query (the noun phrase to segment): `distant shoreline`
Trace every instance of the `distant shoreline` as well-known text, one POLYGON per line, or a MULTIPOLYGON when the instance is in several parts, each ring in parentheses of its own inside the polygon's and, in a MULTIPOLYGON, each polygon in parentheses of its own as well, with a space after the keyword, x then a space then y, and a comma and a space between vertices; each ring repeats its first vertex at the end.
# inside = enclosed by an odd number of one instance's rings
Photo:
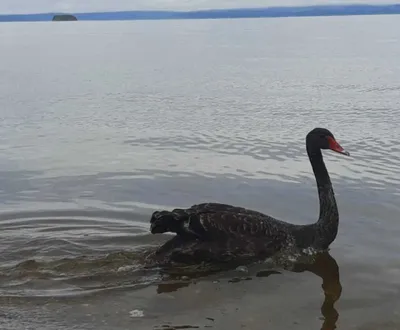
POLYGON ((264 18, 330 16, 348 16, 371 15, 393 15, 400 14, 400 4, 375 5, 361 4, 337 5, 323 5, 282 7, 246 8, 197 10, 189 11, 167 11, 163 10, 133 11, 100 12, 82 13, 56 13, 18 14, 0 15, 0 22, 28 22, 51 21, 55 15, 74 15, 79 21, 132 20, 167 20, 190 19, 224 19, 247 18, 264 18))

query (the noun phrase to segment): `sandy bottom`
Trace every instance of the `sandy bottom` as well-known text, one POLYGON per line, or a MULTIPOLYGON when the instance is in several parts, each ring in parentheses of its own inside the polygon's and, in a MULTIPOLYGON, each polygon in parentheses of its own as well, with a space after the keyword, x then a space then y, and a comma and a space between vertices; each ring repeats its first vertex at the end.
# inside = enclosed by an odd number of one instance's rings
POLYGON ((384 269, 372 269, 367 265, 348 263, 344 257, 340 262, 333 258, 331 254, 325 254, 315 263, 304 268, 300 266, 292 271, 259 271, 255 274, 250 267, 247 271, 234 270, 198 279, 184 279, 177 282, 166 282, 141 288, 104 291, 85 296, 42 298, 1 298, 0 318, 3 330, 36 329, 157 329, 161 330, 180 329, 272 329, 380 329, 400 329, 400 281, 396 279, 394 270, 384 269))

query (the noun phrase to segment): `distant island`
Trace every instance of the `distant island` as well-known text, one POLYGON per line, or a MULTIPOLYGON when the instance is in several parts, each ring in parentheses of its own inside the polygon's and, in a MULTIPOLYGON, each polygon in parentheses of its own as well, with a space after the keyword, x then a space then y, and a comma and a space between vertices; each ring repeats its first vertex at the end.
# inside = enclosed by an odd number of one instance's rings
POLYGON ((63 14, 61 15, 54 15, 52 21, 77 21, 77 18, 73 15, 67 14, 63 14))

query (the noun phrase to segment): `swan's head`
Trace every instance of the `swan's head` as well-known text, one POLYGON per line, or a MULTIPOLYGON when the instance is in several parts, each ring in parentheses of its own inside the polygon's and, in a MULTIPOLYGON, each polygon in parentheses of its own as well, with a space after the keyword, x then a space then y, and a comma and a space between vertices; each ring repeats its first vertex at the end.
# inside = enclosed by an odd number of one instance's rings
POLYGON ((307 147, 322 149, 329 149, 347 156, 350 156, 349 152, 345 151, 336 140, 334 136, 328 129, 322 128, 315 128, 307 134, 306 141, 307 147))

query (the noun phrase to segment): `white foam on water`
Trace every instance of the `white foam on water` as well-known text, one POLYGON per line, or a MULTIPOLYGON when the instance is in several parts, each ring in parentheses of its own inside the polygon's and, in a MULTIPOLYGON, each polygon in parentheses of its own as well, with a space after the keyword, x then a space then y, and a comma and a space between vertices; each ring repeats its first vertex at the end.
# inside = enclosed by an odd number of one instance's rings
POLYGON ((144 312, 141 310, 136 309, 129 312, 130 317, 135 318, 139 318, 144 317, 144 312))

